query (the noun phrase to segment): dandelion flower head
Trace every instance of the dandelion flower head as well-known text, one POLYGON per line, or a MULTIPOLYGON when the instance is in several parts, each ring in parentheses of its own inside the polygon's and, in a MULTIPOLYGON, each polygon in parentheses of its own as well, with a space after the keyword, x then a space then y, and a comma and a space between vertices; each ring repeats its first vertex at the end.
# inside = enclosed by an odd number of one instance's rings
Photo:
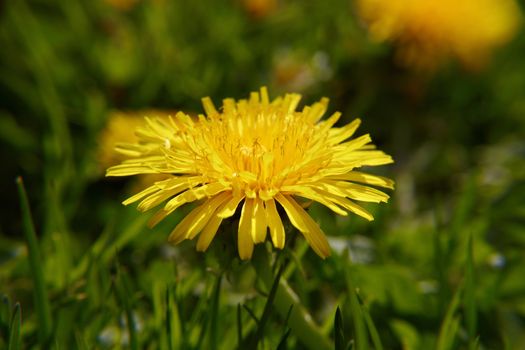
POLYGON ((450 58, 457 58, 469 68, 478 68, 484 64, 493 49, 504 44, 512 38, 516 31, 521 18, 518 5, 512 0, 398 0, 394 1, 372 0, 357 0, 358 11, 361 17, 367 24, 372 37, 378 41, 391 41, 397 46, 397 58, 402 65, 422 70, 432 70, 450 58))
POLYGON ((372 215, 354 201, 387 202, 388 195, 370 186, 393 188, 393 182, 386 178, 357 171, 361 166, 374 166, 392 163, 391 157, 373 146, 369 134, 351 139, 360 123, 359 118, 342 127, 333 127, 340 117, 340 113, 335 113, 325 120, 320 120, 327 108, 328 98, 298 110, 300 95, 290 94, 270 100, 266 89, 262 87, 259 93, 251 93, 249 98, 236 101, 229 98, 224 100, 222 108, 217 110, 209 98, 202 98, 205 114, 193 119, 181 111, 168 120, 147 118, 145 125, 136 131, 139 142, 118 145, 116 149, 130 158, 108 169, 107 176, 123 176, 160 173, 171 175, 168 179, 156 182, 139 193, 124 201, 125 205, 139 201, 138 210, 145 211, 163 204, 159 211, 150 219, 150 225, 155 225, 182 205, 197 201, 198 205, 171 232, 169 240, 176 243, 198 236, 197 250, 203 251, 207 249, 224 220, 241 211, 236 238, 240 259, 250 259, 255 244, 264 242, 269 234, 274 247, 282 249, 285 244, 284 216, 301 233, 315 252, 324 259, 331 253, 328 242, 320 227, 301 205, 304 199, 319 202, 341 216, 351 212, 369 220, 373 219, 372 215))

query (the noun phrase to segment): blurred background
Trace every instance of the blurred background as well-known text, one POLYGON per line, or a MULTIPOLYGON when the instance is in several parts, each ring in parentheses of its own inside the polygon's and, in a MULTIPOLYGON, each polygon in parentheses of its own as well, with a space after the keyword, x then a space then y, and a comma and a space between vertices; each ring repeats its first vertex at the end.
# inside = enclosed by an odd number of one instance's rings
MULTIPOLYGON (((8 344, 14 302, 22 303, 22 339, 25 347, 43 346, 34 309, 32 276, 24 237, 15 178, 21 175, 25 181, 41 251, 41 263, 52 316, 52 344, 64 348, 112 348, 139 344, 139 348, 168 348, 164 340, 178 333, 173 348, 200 348, 206 326, 206 298, 213 289, 213 270, 222 269, 220 259, 194 252, 194 241, 175 247, 166 244, 167 235, 183 215, 184 209, 153 230, 146 227, 147 216, 119 203, 142 186, 140 179, 104 179, 105 168, 121 161, 112 150, 115 142, 133 140, 133 130, 143 116, 167 115, 179 110, 201 114, 200 97, 209 96, 219 105, 224 97, 242 98, 266 85, 272 97, 288 92, 300 92, 308 105, 325 96, 331 98, 328 113, 342 111, 344 124, 358 117, 364 121, 357 133, 371 133, 375 144, 395 159, 395 165, 368 170, 395 179, 396 187, 389 204, 368 206, 377 218, 370 224, 357 217, 337 218, 324 208, 314 205, 310 211, 330 238, 335 255, 323 262, 297 240, 290 248, 297 257, 287 279, 325 332, 331 338, 335 308, 341 306, 347 339, 353 339, 353 323, 344 270, 351 264, 351 279, 371 314, 386 349, 427 349, 444 345, 443 324, 449 309, 457 322, 448 335, 451 348, 466 348, 473 326, 483 349, 525 349, 525 27, 523 23, 523 1, 428 1, 404 0, 391 4, 377 0, 344 1, 254 0, 196 1, 141 0, 50 1, 0 0, 0 142, 2 210, 0 216, 0 294, 5 295, 0 320, 0 348, 8 344), (468 238, 473 237, 474 292, 454 308, 448 307, 465 279, 468 238), (177 315, 173 333, 165 330, 167 306, 177 315), (134 331, 125 326, 128 310, 136 322, 134 331)), ((224 336, 218 348, 236 347, 236 307, 241 304, 260 311, 265 304, 258 298, 254 270, 236 261, 219 306, 224 336)), ((264 348, 276 348, 286 324, 275 315, 264 348)), ((294 334, 286 339, 290 348, 303 348, 300 337, 294 334)), ((248 328, 254 321, 244 313, 242 317, 248 328)))

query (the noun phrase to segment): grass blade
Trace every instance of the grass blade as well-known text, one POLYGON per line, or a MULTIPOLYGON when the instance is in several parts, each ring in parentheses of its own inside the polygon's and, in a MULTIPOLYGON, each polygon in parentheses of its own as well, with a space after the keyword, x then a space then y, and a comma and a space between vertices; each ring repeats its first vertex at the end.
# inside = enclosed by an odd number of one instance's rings
POLYGON ((166 306, 165 315, 166 319, 165 326, 166 334, 167 350, 173 350, 172 327, 172 311, 170 287, 168 286, 166 287, 165 296, 165 302, 166 306))
POLYGON ((283 336, 280 341, 277 347, 277 350, 286 350, 287 348, 287 339, 291 331, 291 329, 288 329, 283 336))
POLYGON ((217 350, 218 338, 217 332, 218 326, 218 312, 220 300, 220 291, 221 287, 222 275, 218 275, 215 287, 213 291, 213 296, 211 308, 210 324, 209 343, 209 349, 213 350, 217 350))
POLYGON ((16 303, 15 308, 10 327, 9 341, 8 350, 17 350, 21 349, 21 336, 20 332, 21 324, 21 308, 19 303, 16 303))
POLYGON ((282 273, 284 272, 285 264, 282 264, 279 269, 275 277, 268 296, 266 303, 255 334, 251 348, 256 349, 258 343, 263 337, 264 332, 264 328, 269 319, 272 308, 277 291, 282 273))
POLYGON ((131 350, 139 350, 136 328, 135 320, 133 316, 132 304, 130 296, 128 291, 131 290, 129 282, 125 273, 121 271, 117 265, 117 278, 115 288, 116 293, 120 304, 124 310, 126 318, 127 327, 129 335, 129 345, 131 350))
POLYGON ((9 299, 6 295, 2 295, 2 299, 0 303, 0 329, 9 329, 11 320, 11 309, 12 311, 11 304, 9 299))
POLYGON ((471 234, 468 239, 467 254, 465 277, 464 308, 465 306, 465 319, 468 336, 468 349, 473 350, 477 349, 478 340, 476 336, 477 328, 477 316, 475 294, 474 268, 473 259, 473 238, 471 234))
POLYGON ((454 343, 459 326, 459 316, 456 316, 460 302, 462 291, 462 285, 457 290, 452 299, 446 312, 445 317, 442 323, 439 334, 437 342, 436 350, 448 350, 453 348, 454 343))
MULTIPOLYGON (((437 280, 440 287, 438 291, 438 309, 440 313, 440 317, 442 317, 442 310, 446 310, 447 301, 449 297, 447 288, 444 288, 447 282, 446 278, 446 268, 447 270, 446 261, 445 250, 442 243, 442 232, 436 229, 433 235, 433 258, 434 262, 435 274, 437 280)), ((437 221, 440 218, 436 218, 437 221)))
POLYGON ((280 340, 278 345, 277 350, 286 350, 287 348, 287 339, 292 329, 288 327, 288 323, 293 309, 293 305, 291 305, 289 309, 286 318, 285 316, 284 325, 285 329, 283 334, 280 340))
POLYGON ((374 346, 375 350, 383 350, 383 346, 377 328, 374 323, 371 317, 367 306, 364 305, 360 299, 361 305, 361 310, 366 324, 370 335, 370 337, 374 346))
POLYGON ((87 343, 85 337, 86 336, 79 332, 76 332, 75 335, 76 349, 81 350, 87 350, 91 348, 87 345, 87 343))
POLYGON ((346 280, 347 288, 350 298, 350 304, 354 326, 355 346, 355 350, 365 350, 369 348, 367 332, 362 310, 358 299, 356 290, 353 286, 349 272, 348 273, 349 269, 346 269, 347 273, 345 274, 346 280))
POLYGON ((237 330, 238 344, 238 348, 241 349, 241 347, 243 339, 243 334, 241 314, 241 307, 240 302, 237 306, 237 330))
POLYGON ((42 268, 42 261, 32 218, 26 191, 21 176, 16 179, 19 195, 21 208, 24 232, 28 250, 28 257, 34 285, 34 289, 35 307, 39 322, 39 339, 42 346, 46 347, 47 343, 50 338, 52 330, 52 320, 47 292, 45 285, 45 280, 42 268))
MULTIPOLYGON (((276 292, 275 301, 275 310, 279 313, 281 317, 287 317, 290 308, 293 304, 293 308, 290 313, 288 325, 291 329, 292 334, 296 336, 303 346, 309 349, 322 350, 332 348, 330 340, 325 336, 313 320, 313 318, 301 303, 297 295, 288 284, 285 279, 281 279, 276 292)), ((252 261, 258 276, 267 288, 271 286, 273 279, 268 253, 265 249, 261 249, 255 251, 252 261)))
POLYGON ((334 325, 334 344, 335 350, 345 350, 345 343, 344 336, 343 321, 340 309, 338 306, 335 314, 334 325))
POLYGON ((252 310, 247 305, 243 305, 243 308, 247 311, 250 316, 255 322, 258 325, 260 321, 252 310))

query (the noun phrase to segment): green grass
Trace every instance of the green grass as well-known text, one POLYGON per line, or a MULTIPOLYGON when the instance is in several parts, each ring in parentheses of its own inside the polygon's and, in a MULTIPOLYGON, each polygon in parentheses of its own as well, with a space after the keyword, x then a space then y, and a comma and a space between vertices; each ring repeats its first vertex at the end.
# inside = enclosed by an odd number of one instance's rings
POLYGON ((248 347, 262 349, 521 349, 525 347, 525 129, 525 28, 521 28, 512 42, 494 53, 492 63, 478 72, 469 72, 453 61, 428 77, 396 66, 391 46, 372 43, 348 2, 280 1, 278 11, 256 19, 239 2, 182 2, 142 1, 129 10, 120 10, 103 1, 79 2, 60 0, 51 3, 38 1, 5 1, 0 7, 0 140, 3 209, 0 215, 0 349, 240 349, 248 347), (291 90, 301 91, 305 104, 326 96, 331 99, 328 113, 340 110, 346 123, 359 116, 364 121, 359 133, 370 133, 376 144, 395 158, 396 164, 370 170, 397 180, 389 204, 366 206, 376 217, 372 223, 353 216, 337 217, 321 205, 313 204, 308 210, 331 239, 332 256, 324 260, 315 255, 298 233, 290 232, 284 251, 275 251, 269 244, 256 246, 252 262, 239 261, 233 234, 236 222, 226 223, 205 254, 196 252, 193 241, 171 246, 166 241, 170 231, 190 210, 183 207, 152 230, 146 224, 150 216, 120 203, 141 186, 137 180, 105 179, 98 158, 101 132, 113 110, 141 111, 149 108, 201 112, 200 98, 207 95, 218 101, 225 97, 240 98, 266 84, 272 96, 291 90), (285 77, 296 69, 310 77, 302 82, 285 77))

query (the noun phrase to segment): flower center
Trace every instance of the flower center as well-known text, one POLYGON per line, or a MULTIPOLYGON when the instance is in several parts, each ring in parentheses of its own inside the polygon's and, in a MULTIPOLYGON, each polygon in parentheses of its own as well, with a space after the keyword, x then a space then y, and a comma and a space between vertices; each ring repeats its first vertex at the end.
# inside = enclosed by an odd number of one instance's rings
POLYGON ((278 111, 260 111, 256 113, 240 114, 224 114, 219 118, 210 120, 203 125, 204 130, 196 131, 195 136, 202 135, 199 152, 201 161, 196 163, 199 171, 214 179, 220 179, 231 183, 233 188, 244 193, 250 197, 263 191, 262 197, 272 196, 279 191, 280 186, 297 183, 300 179, 316 172, 323 163, 318 162, 320 152, 326 149, 321 141, 325 139, 317 130, 316 125, 305 120, 302 114, 297 112, 285 113, 278 111))

